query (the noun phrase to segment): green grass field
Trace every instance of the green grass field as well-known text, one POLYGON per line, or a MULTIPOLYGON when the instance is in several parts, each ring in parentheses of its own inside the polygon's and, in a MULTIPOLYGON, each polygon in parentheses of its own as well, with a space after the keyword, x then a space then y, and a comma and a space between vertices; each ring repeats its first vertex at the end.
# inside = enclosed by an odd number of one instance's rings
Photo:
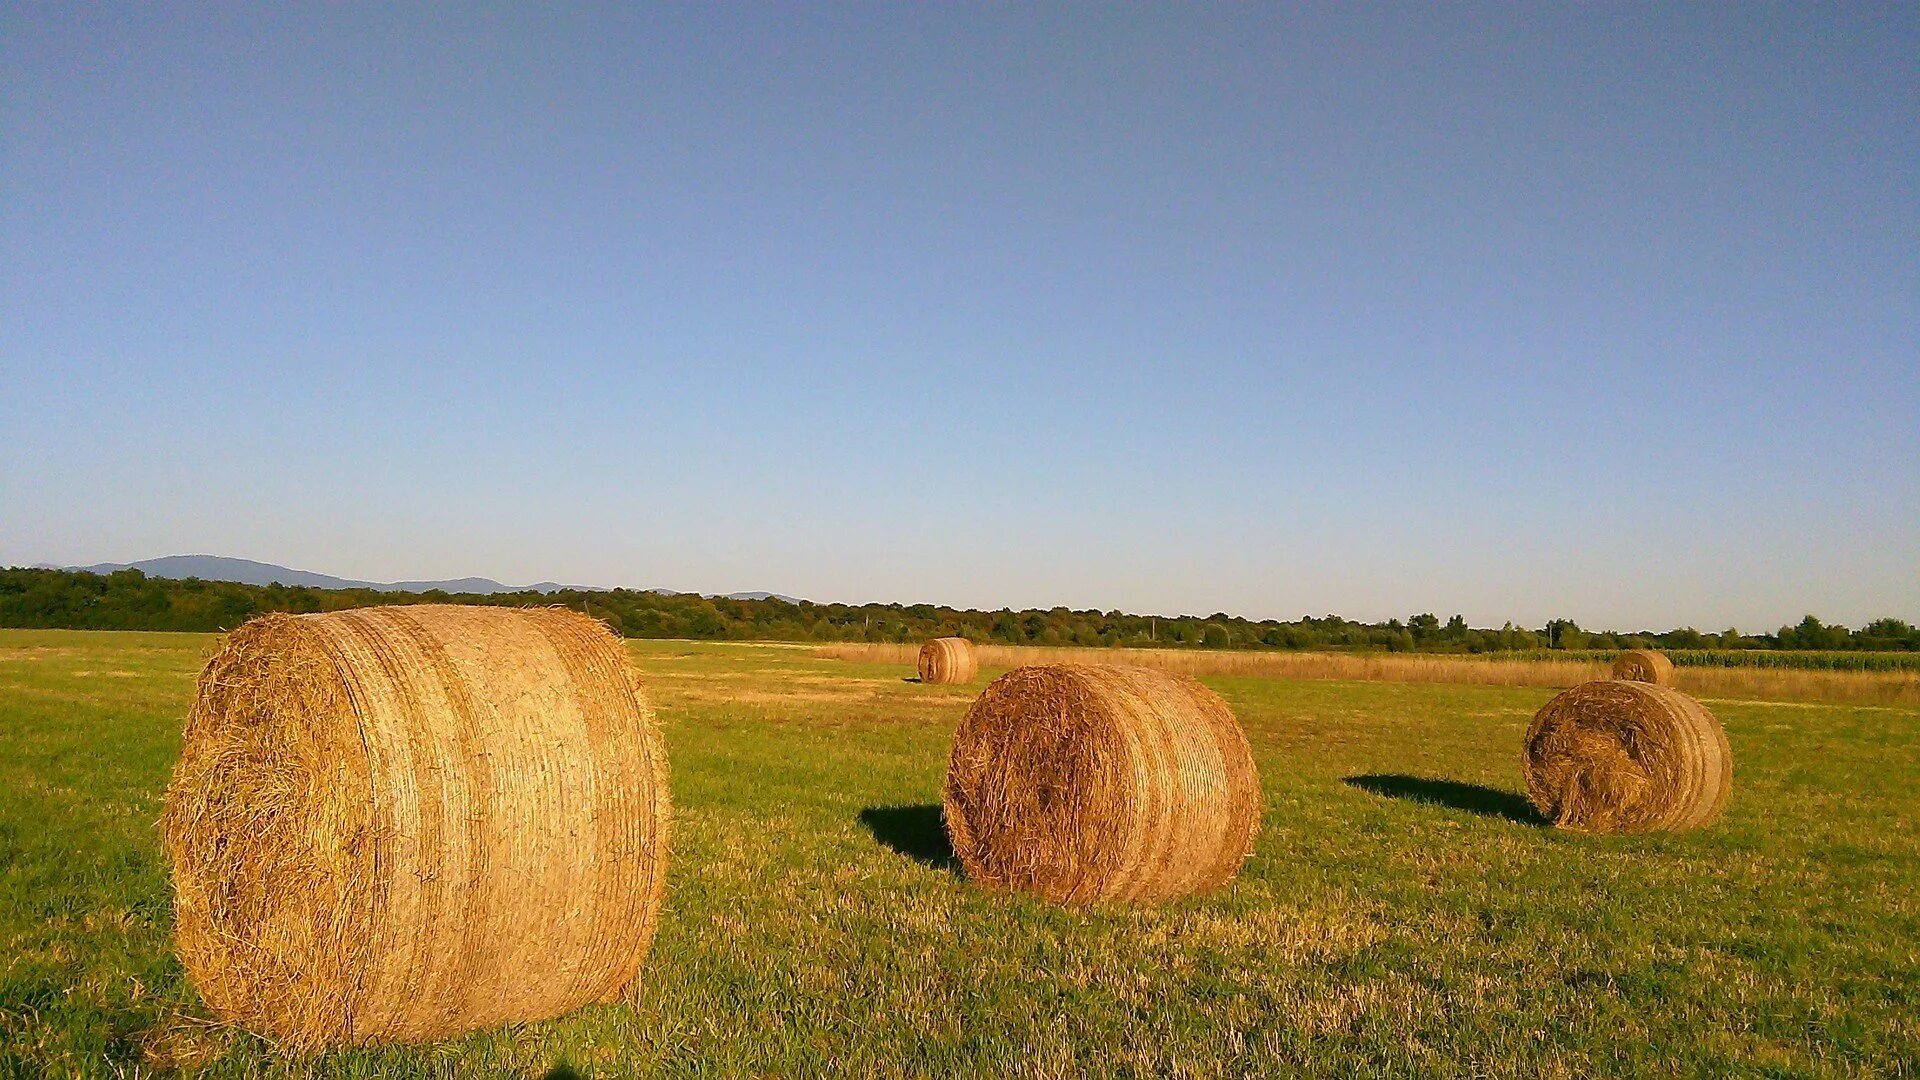
POLYGON ((1254 857, 1227 891, 1162 909, 1076 912, 971 889, 952 867, 938 823, 938 793, 949 733, 977 688, 920 687, 901 669, 817 658, 803 648, 635 642, 670 744, 676 819, 670 889, 658 939, 633 1002, 440 1044, 287 1060, 253 1037, 212 1026, 169 952, 169 901, 154 823, 197 671, 214 639, 191 635, 0 630, 0 1074, 121 1075, 180 1067, 218 1076, 1025 1075, 1914 1075, 1920 1056, 1920 709, 1711 702, 1736 752, 1735 792, 1727 818, 1700 834, 1620 839, 1558 834, 1533 820, 1520 796, 1518 740, 1548 688, 1207 678, 1243 719, 1262 773, 1267 809, 1254 857))

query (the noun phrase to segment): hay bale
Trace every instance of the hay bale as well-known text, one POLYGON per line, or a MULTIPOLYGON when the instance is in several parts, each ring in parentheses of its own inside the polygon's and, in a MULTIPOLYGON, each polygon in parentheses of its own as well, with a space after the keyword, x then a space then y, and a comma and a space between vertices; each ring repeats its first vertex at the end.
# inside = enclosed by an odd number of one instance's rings
POLYGON ((944 637, 929 641, 923 645, 918 658, 918 675, 921 682, 931 684, 964 684, 973 682, 978 676, 978 664, 974 648, 967 639, 959 637, 944 637))
POLYGON ((1026 891, 1059 902, 1158 901, 1215 888, 1233 877, 1250 851, 1261 809, 1259 781, 1245 735, 1223 700, 1188 676, 1131 667, 1062 665, 1018 668, 989 684, 956 731, 944 791, 944 814, 953 849, 971 879, 988 886, 1026 891))
POLYGON ((506 1022, 539 1020, 618 996, 634 980, 654 933, 663 888, 669 806, 664 751, 649 704, 620 643, 595 620, 563 610, 412 605, 255 619, 236 631, 203 671, 162 821, 175 892, 176 946, 187 973, 215 1014, 298 1049, 387 1041, 427 1041, 506 1022))
POLYGON ((1674 686, 1674 664, 1662 653, 1650 650, 1632 650, 1621 653, 1613 662, 1611 670, 1613 679, 1643 682, 1663 686, 1674 686))
POLYGON ((1560 827, 1589 832, 1677 831, 1706 825, 1720 814, 1729 798, 1732 776, 1730 747, 1721 725, 1705 707, 1677 690, 1636 681, 1604 680, 1577 685, 1553 698, 1535 716, 1525 737, 1525 771, 1529 799, 1540 812, 1560 827))

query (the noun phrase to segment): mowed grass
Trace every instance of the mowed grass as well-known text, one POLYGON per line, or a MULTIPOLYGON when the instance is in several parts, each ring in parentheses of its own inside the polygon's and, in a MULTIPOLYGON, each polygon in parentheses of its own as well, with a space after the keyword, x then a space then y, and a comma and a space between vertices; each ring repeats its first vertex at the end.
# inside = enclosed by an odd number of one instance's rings
POLYGON ((1267 809, 1254 857, 1228 890, 1161 909, 1070 911, 970 888, 954 871, 938 826, 938 793, 950 731, 977 689, 917 686, 901 667, 821 658, 805 648, 634 642, 670 742, 676 817, 670 890, 657 943, 633 1001, 427 1047, 358 1050, 289 1061, 255 1038, 211 1025, 168 950, 169 902, 154 822, 197 670, 215 641, 193 635, 0 631, 0 1074, 124 1075, 179 1066, 213 1075, 851 1076, 1682 1075, 1913 1075, 1920 1041, 1920 709, 1709 702, 1728 729, 1737 761, 1730 813, 1711 830, 1680 836, 1597 838, 1556 833, 1533 820, 1520 797, 1519 736, 1551 688, 1208 677, 1244 722, 1262 773, 1267 809))

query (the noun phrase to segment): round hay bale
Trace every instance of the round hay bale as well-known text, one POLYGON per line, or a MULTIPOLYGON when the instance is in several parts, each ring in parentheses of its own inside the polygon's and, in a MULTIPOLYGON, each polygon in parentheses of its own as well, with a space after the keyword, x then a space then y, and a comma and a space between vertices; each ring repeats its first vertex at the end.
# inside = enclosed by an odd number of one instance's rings
POLYGON ((964 684, 973 682, 978 676, 977 658, 972 645, 967 639, 959 637, 944 637, 929 641, 923 645, 918 658, 918 675, 921 682, 931 684, 964 684))
POLYGON ((1190 677, 1139 668, 1061 665, 1019 668, 993 681, 969 710, 955 734, 943 796, 945 818, 954 852, 972 881, 1072 904, 1159 901, 1212 889, 1233 878, 1249 853, 1261 810, 1259 779, 1244 733, 1224 701, 1190 677))
POLYGON ((1562 828, 1598 833, 1690 830, 1715 820, 1729 799, 1732 775, 1730 748, 1723 729, 1710 712, 1693 699, 1673 689, 1637 681, 1605 680, 1585 683, 1558 694, 1536 714, 1525 737, 1525 772, 1529 799, 1543 815, 1562 828))
POLYGON ((1663 686, 1672 686, 1674 682, 1674 664, 1662 653, 1650 650, 1631 650, 1622 653, 1614 659, 1611 670, 1613 679, 1643 682, 1663 686))
POLYGON ((422 605, 255 619, 235 632, 202 672, 162 822, 175 893, 176 945, 184 968, 208 1005, 222 1018, 299 1049, 388 1041, 423 1042, 506 1022, 539 1020, 618 996, 634 980, 653 937, 664 881, 669 804, 664 751, 650 706, 619 642, 596 620, 563 610, 422 605))

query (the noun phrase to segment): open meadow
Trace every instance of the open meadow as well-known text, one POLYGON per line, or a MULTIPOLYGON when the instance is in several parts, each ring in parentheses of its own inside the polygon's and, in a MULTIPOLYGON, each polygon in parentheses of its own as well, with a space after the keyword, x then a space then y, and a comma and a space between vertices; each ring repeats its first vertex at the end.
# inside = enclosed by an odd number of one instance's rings
POLYGON ((938 1076, 1599 1075, 1912 1076, 1920 1059, 1920 709, 1903 682, 1847 672, 1778 673, 1801 681, 1692 685, 1727 728, 1735 760, 1732 804, 1715 826, 1685 834, 1601 838, 1546 829, 1521 797, 1520 735, 1565 672, 1453 682, 1353 671, 1235 667, 1230 653, 1201 674, 1244 724, 1264 785, 1264 816, 1252 859, 1225 890, 1161 908, 1076 911, 968 886, 947 848, 937 808, 949 737, 971 699, 1018 654, 988 649, 974 686, 919 686, 900 657, 881 648, 629 642, 659 712, 671 757, 673 852, 660 932, 632 1001, 440 1043, 287 1059, 256 1038, 211 1024, 169 949, 170 903, 155 821, 210 635, 0 630, 0 1074, 120 1076, 183 1069, 209 1075, 436 1076, 938 1076))

